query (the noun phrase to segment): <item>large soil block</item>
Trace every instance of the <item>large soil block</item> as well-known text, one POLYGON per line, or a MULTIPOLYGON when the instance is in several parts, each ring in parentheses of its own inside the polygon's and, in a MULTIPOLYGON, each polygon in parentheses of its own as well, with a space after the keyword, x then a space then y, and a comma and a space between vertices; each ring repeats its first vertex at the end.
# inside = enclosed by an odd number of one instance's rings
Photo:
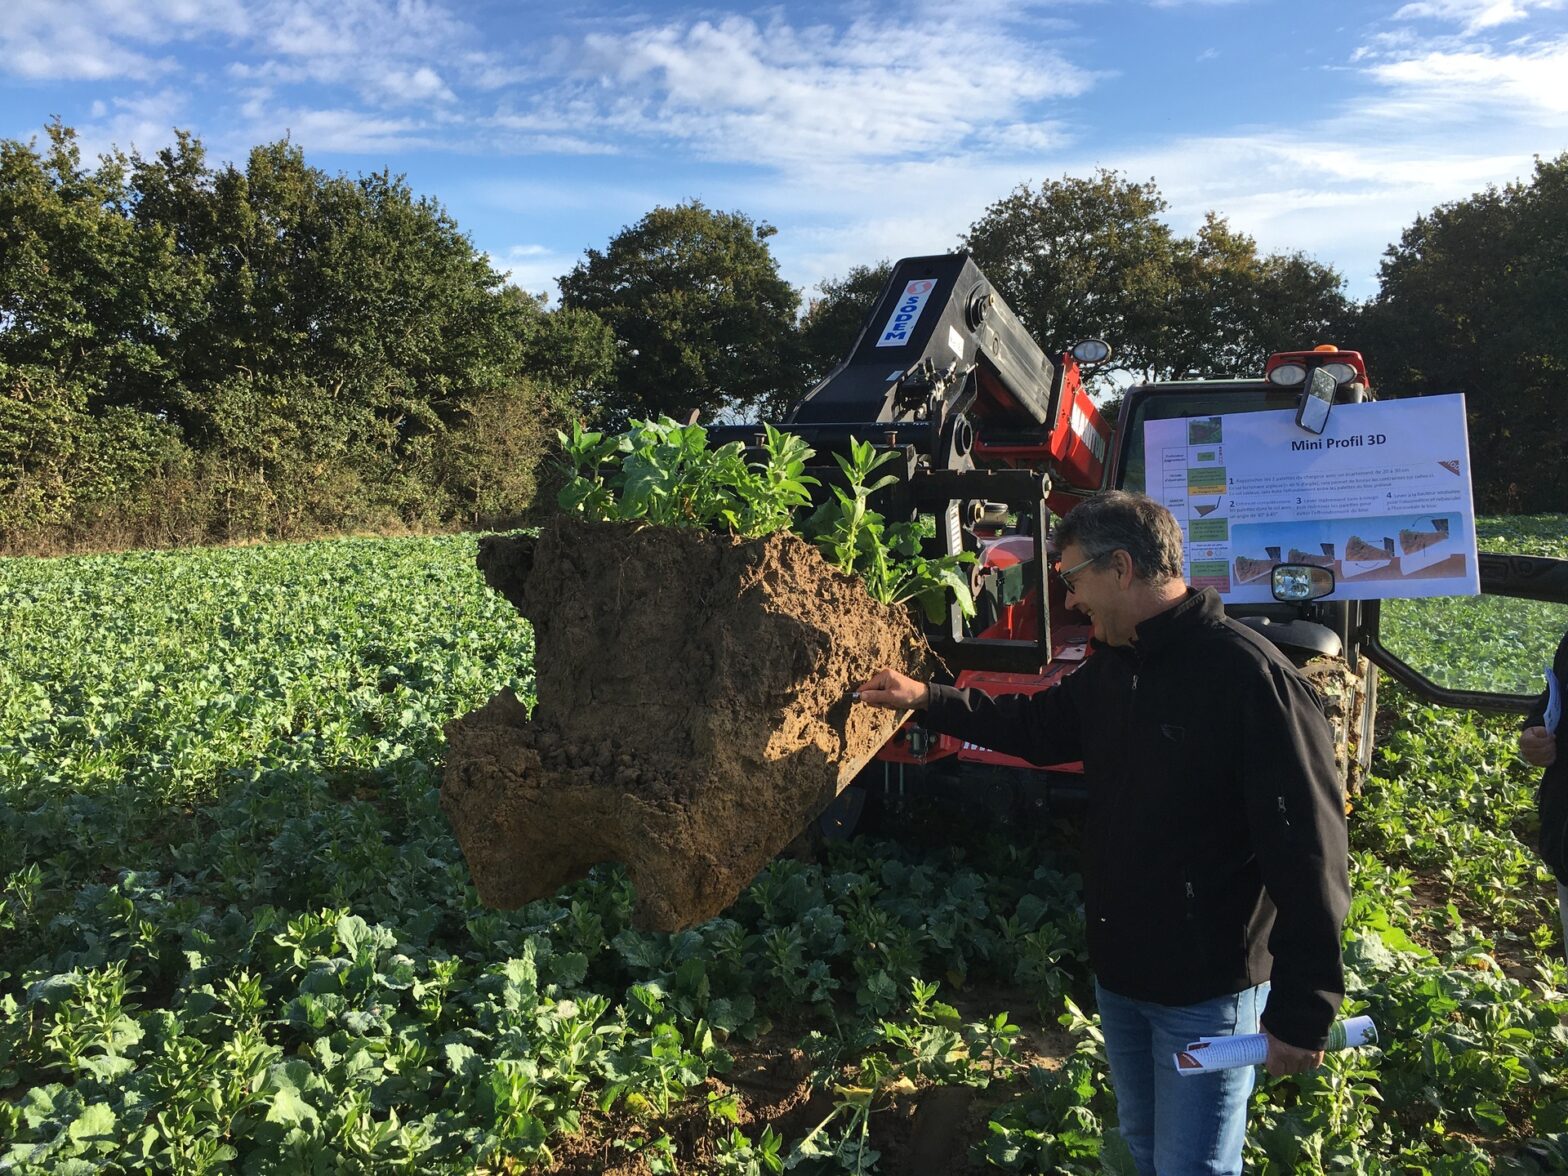
POLYGON ((515 604, 534 626, 537 705, 531 714, 507 691, 447 725, 448 759, 442 796, 483 902, 506 909, 552 893, 600 862, 624 862, 636 889, 639 927, 676 930, 716 915, 843 789, 892 733, 902 716, 851 702, 850 691, 882 666, 930 669, 932 657, 904 607, 878 605, 858 581, 833 571, 810 544, 785 532, 759 540, 561 517, 532 537, 492 537, 481 542, 479 564, 489 584, 515 604))

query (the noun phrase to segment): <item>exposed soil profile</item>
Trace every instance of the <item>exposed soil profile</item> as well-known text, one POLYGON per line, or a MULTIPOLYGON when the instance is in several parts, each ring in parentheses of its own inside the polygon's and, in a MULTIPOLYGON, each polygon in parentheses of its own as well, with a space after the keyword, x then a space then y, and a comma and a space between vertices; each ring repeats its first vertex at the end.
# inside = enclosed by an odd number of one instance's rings
POLYGON ((857 581, 833 571, 810 544, 786 532, 757 540, 562 516, 537 537, 493 537, 480 541, 479 564, 490 586, 508 598, 534 625, 537 705, 531 717, 509 691, 447 725, 448 757, 441 797, 484 903, 507 909, 547 895, 604 861, 624 862, 637 891, 636 922, 643 929, 677 930, 714 916, 854 777, 904 717, 850 702, 849 691, 882 666, 929 673, 935 661, 904 608, 879 605, 857 581))
POLYGON ((1347 799, 1361 792, 1361 770, 1358 754, 1360 739, 1359 719, 1364 683, 1349 667, 1341 657, 1313 657, 1301 669, 1302 674, 1317 692, 1336 738, 1336 765, 1341 780, 1345 781, 1347 799))

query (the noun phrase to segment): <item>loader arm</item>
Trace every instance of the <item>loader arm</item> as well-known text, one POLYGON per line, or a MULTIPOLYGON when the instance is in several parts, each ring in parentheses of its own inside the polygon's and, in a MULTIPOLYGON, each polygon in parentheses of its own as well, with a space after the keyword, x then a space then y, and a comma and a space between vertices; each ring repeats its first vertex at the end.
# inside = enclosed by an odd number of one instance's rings
MULTIPOLYGON (((847 452, 853 439, 899 453, 902 460, 888 464, 899 482, 880 493, 876 507, 894 521, 928 514, 936 519, 935 551, 946 554, 977 550, 973 527, 986 503, 1004 503, 1026 521, 1035 554, 1029 564, 1039 616, 1034 640, 968 635, 956 602, 941 625, 928 627, 928 639, 951 668, 1037 672, 1051 660, 1047 583, 1046 532, 1049 512, 1066 513, 1081 496, 1101 488, 1110 432, 1081 385, 1077 363, 1068 354, 1053 358, 1042 349, 965 252, 904 259, 896 265, 849 356, 808 392, 777 427, 802 437, 825 463, 810 470, 826 487, 841 478, 830 455, 847 452)), ((760 444, 760 424, 710 427, 713 443, 760 444)))

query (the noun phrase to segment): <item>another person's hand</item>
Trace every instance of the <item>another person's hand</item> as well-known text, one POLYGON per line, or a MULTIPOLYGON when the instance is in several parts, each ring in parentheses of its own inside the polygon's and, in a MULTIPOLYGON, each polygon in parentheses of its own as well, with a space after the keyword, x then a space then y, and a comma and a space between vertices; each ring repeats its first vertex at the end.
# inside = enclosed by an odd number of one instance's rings
POLYGON ((883 669, 858 688, 858 701, 873 706, 898 710, 923 708, 929 703, 929 688, 925 682, 918 681, 892 669, 883 669))
POLYGON ((1556 761, 1556 737, 1543 726, 1533 726, 1524 729, 1519 736, 1519 754, 1529 763, 1538 767, 1549 767, 1556 761))
POLYGON ((1268 1051, 1265 1065, 1270 1075, 1279 1076, 1306 1073, 1320 1066, 1324 1057, 1324 1051, 1301 1049, 1281 1041, 1265 1029, 1268 1051))

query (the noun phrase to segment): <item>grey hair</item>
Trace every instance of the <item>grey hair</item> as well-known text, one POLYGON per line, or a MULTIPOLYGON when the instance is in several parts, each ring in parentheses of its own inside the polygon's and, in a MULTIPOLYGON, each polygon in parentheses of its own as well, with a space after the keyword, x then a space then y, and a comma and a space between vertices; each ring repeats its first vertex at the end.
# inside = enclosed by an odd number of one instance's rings
POLYGON ((1058 552, 1070 545, 1077 546, 1085 558, 1098 558, 1119 550, 1127 550, 1138 578, 1157 585, 1183 576, 1183 547, 1179 524, 1166 508, 1145 495, 1126 491, 1108 491, 1087 499, 1076 506, 1056 525, 1055 536, 1058 552))

